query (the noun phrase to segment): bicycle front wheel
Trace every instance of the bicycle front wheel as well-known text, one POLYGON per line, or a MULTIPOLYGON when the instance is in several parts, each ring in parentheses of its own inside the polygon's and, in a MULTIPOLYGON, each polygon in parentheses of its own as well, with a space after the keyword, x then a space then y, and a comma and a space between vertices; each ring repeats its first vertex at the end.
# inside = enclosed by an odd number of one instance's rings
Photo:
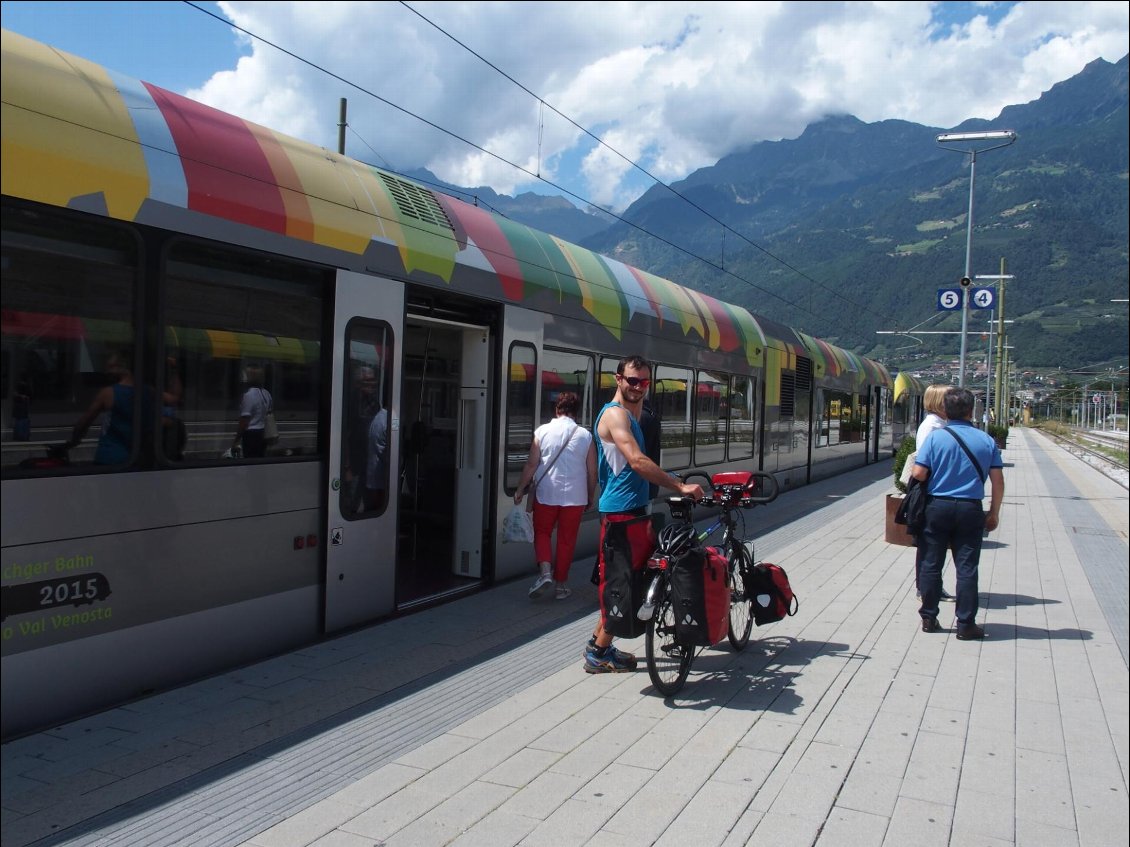
POLYGON ((676 640, 675 613, 670 591, 666 590, 657 605, 652 618, 648 623, 645 635, 646 664, 651 681, 657 690, 664 696, 672 696, 682 688, 688 676, 694 648, 680 643, 676 640))
POLYGON ((738 508, 734 508, 731 513, 732 524, 731 535, 736 542, 743 543, 748 540, 747 536, 746 521, 744 514, 746 509, 738 508))
POLYGON ((735 651, 742 651, 748 644, 753 623, 752 606, 752 598, 749 594, 747 580, 752 568, 750 555, 744 545, 738 544, 732 549, 728 565, 728 576, 731 593, 728 627, 728 640, 735 651))

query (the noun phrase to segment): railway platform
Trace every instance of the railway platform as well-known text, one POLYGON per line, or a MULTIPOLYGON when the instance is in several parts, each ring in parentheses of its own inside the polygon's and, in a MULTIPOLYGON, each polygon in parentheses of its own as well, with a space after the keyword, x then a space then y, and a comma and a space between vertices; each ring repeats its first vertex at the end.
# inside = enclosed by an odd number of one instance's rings
MULTIPOLYGON (((894 490, 888 461, 792 491, 746 515, 760 557, 785 567, 801 602, 796 616, 759 629, 743 654, 723 645, 697 656, 681 694, 667 700, 654 693, 643 665, 634 673, 591 676, 581 670, 581 651, 595 619, 596 593, 587 581, 592 561, 576 562, 570 599, 530 601, 524 579, 3 744, 3 847, 74 845, 191 845, 195 847, 349 847, 553 845, 802 845, 1096 847, 1125 844, 1128 827, 1127 491, 1030 429, 1015 428, 1009 436, 1001 527, 985 541, 980 577, 983 642, 958 642, 943 607, 944 633, 921 633, 912 577, 913 550, 884 543, 884 495, 894 490)), ((642 638, 617 643, 642 654, 642 638)))

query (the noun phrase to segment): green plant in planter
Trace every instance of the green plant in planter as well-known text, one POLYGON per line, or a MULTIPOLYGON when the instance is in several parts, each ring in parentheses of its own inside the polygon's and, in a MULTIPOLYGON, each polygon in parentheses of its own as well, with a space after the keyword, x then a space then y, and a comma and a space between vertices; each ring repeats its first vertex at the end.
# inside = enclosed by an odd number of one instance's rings
POLYGON ((851 441, 856 442, 862 440, 862 436, 866 429, 864 421, 861 417, 855 415, 842 419, 840 425, 840 435, 841 441, 851 441))
POLYGON ((994 440, 1000 449, 1004 449, 1006 445, 1009 430, 1008 426, 999 424, 990 423, 987 428, 987 432, 994 440))
POLYGON ((901 493, 905 495, 907 489, 900 479, 905 464, 911 453, 915 452, 916 448, 916 437, 909 435, 904 437, 895 454, 893 462, 893 474, 896 489, 901 493))

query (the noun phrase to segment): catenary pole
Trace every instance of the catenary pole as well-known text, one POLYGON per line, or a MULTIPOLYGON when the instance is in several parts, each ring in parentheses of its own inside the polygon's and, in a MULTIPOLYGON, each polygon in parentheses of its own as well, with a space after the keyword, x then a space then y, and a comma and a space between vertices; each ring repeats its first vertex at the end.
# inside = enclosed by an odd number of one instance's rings
POLYGON ((1001 405, 1003 372, 1002 367, 1005 342, 1005 272, 1006 264, 1003 256, 1000 261, 1000 277, 998 291, 998 302, 997 357, 997 364, 995 394, 996 418, 998 423, 1005 423, 1004 410, 1001 405))

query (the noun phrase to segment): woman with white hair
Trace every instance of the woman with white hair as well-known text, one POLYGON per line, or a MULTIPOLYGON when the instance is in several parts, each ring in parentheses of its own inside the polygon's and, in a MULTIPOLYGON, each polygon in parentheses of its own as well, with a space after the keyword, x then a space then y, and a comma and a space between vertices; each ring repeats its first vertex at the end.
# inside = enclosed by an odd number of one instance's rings
MULTIPOLYGON (((928 436, 933 432, 946 426, 947 422, 944 404, 945 393, 950 386, 939 384, 931 384, 926 389, 923 396, 923 406, 927 413, 916 432, 916 453, 920 452, 928 436)), ((919 578, 925 549, 921 537, 916 537, 916 552, 915 573, 916 595, 921 596, 919 578)), ((942 588, 940 599, 946 601, 953 601, 955 596, 947 592, 942 588)), ((944 575, 944 560, 941 568, 944 575)))

